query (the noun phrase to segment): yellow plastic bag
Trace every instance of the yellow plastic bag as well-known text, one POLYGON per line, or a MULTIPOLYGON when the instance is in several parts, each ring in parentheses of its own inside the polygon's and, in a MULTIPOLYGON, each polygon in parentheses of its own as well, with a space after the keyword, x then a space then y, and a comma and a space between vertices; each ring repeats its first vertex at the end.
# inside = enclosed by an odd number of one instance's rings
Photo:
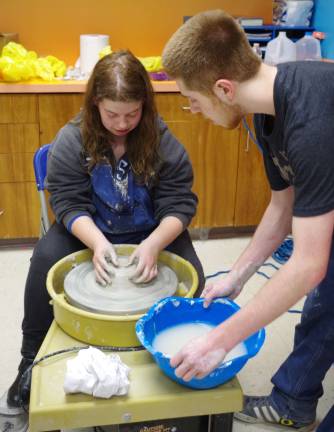
POLYGON ((66 66, 65 62, 60 60, 54 56, 48 55, 46 58, 47 61, 50 65, 52 69, 55 76, 57 77, 61 77, 65 75, 66 71, 66 66))
POLYGON ((28 51, 20 44, 14 42, 10 42, 4 46, 2 52, 2 56, 4 56, 9 57, 15 60, 20 60, 26 58, 28 54, 28 51))
POLYGON ((138 57, 138 58, 148 72, 158 72, 162 70, 163 69, 161 56, 153 56, 149 57, 138 57))
POLYGON ((33 51, 27 51, 23 45, 14 42, 10 42, 2 49, 2 55, 0 58, 0 80, 11 82, 24 81, 34 78, 41 78, 48 81, 54 80, 57 77, 62 77, 66 72, 66 64, 62 61, 53 56, 49 56, 42 58, 38 58, 37 53, 33 51))
POLYGON ((33 66, 28 62, 16 62, 9 57, 5 56, 0 58, 0 78, 5 81, 12 82, 24 80, 29 80, 35 76, 35 70, 33 66))
POLYGON ((112 50, 110 45, 108 45, 106 46, 99 51, 99 59, 100 59, 112 53, 112 50))

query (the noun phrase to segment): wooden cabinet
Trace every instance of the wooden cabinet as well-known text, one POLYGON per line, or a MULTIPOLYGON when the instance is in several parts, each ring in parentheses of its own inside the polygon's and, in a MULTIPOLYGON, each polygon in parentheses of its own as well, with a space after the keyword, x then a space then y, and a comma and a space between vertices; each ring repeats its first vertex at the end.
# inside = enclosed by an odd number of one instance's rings
MULTIPOLYGON (((234 223, 236 227, 250 226, 254 226, 258 224, 270 199, 270 189, 268 181, 265 174, 262 155, 260 150, 251 138, 249 133, 244 126, 241 129, 239 151, 238 172, 236 188, 235 216, 234 223)), ((250 116, 247 120, 248 125, 254 137, 255 134, 250 116)))
MULTIPOLYGON (((265 178, 261 155, 243 128, 228 130, 214 125, 200 115, 194 115, 190 112, 187 99, 178 93, 156 93, 156 100, 159 112, 173 133, 187 149, 194 168, 194 191, 199 199, 198 212, 192 223, 192 228, 209 228, 253 226, 258 223, 269 199, 269 189, 265 178)), ((24 94, 0 95, 0 239, 7 239, 39 237, 39 201, 35 184, 32 161, 34 153, 39 146, 51 142, 60 128, 64 125, 80 111, 84 97, 82 93, 66 93, 62 94, 24 94)))
POLYGON ((199 202, 197 214, 192 223, 193 228, 207 228, 233 226, 234 220, 235 185, 237 176, 239 129, 229 131, 213 124, 198 114, 194 115, 190 112, 187 99, 178 94, 168 94, 162 93, 156 95, 158 111, 173 133, 186 148, 192 161, 194 172, 194 191, 199 198, 199 202))
POLYGON ((34 177, 33 166, 33 156, 39 145, 38 100, 37 95, 0 95, 0 239, 7 239, 29 237, 35 237, 38 232, 39 220, 39 206, 34 177))
POLYGON ((38 196, 36 190, 35 182, 14 182, 12 183, 0 183, 0 239, 5 240, 24 238, 37 238, 39 234, 40 209, 38 196))
POLYGON ((193 115, 189 110, 187 99, 178 94, 170 94, 162 93, 156 95, 158 111, 176 137, 185 145, 193 165, 194 173, 194 191, 199 198, 199 202, 197 214, 192 223, 192 228, 209 228, 254 226, 258 224, 269 200, 270 193, 263 167, 261 153, 251 139, 245 128, 241 126, 233 130, 228 130, 213 124, 199 114, 193 115))
POLYGON ((79 113, 83 103, 84 95, 82 94, 43 94, 39 96, 39 110, 40 132, 40 139, 41 145, 49 143, 55 138, 55 136, 61 127, 65 125, 69 120, 79 113))

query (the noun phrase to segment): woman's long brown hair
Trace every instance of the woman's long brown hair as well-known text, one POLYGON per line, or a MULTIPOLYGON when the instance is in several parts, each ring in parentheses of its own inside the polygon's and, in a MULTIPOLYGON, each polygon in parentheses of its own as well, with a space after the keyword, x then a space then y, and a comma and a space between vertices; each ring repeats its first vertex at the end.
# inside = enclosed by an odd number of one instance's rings
POLYGON ((148 182, 150 178, 154 176, 154 171, 159 158, 158 154, 159 138, 157 115, 152 85, 145 69, 138 59, 131 52, 123 50, 113 53, 102 58, 96 65, 88 82, 85 96, 82 119, 82 130, 84 150, 90 157, 90 167, 106 159, 115 167, 115 162, 110 143, 111 133, 103 126, 98 109, 96 104, 104 99, 109 99, 116 102, 133 102, 142 101, 143 105, 142 116, 138 126, 127 135, 127 155, 133 171, 137 178, 144 182, 148 182))

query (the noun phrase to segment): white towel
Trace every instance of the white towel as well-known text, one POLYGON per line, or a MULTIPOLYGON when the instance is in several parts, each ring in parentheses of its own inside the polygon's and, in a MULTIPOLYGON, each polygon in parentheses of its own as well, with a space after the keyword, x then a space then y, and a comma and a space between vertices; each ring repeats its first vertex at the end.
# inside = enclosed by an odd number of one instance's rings
POLYGON ((76 393, 80 392, 103 398, 109 398, 114 395, 126 395, 130 386, 129 377, 130 368, 122 362, 119 356, 115 354, 107 355, 97 348, 90 347, 80 351, 76 357, 67 361, 67 369, 64 384, 64 389, 65 393, 76 393))

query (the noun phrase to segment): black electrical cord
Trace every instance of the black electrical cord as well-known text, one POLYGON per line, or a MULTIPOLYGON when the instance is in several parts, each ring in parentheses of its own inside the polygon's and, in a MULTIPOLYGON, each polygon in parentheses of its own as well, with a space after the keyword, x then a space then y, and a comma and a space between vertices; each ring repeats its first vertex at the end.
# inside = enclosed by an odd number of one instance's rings
MULTIPOLYGON (((26 412, 28 412, 27 407, 23 400, 22 395, 23 392, 22 385, 23 381, 28 381, 30 387, 32 371, 33 367, 37 365, 43 361, 47 359, 55 356, 72 352, 78 352, 82 350, 90 348, 89 344, 84 346, 76 346, 69 348, 60 350, 47 354, 36 360, 25 370, 20 379, 18 387, 19 403, 21 408, 26 412)), ((128 347, 104 346, 95 346, 93 347, 103 351, 112 352, 129 352, 140 351, 146 349, 142 346, 128 347)))

